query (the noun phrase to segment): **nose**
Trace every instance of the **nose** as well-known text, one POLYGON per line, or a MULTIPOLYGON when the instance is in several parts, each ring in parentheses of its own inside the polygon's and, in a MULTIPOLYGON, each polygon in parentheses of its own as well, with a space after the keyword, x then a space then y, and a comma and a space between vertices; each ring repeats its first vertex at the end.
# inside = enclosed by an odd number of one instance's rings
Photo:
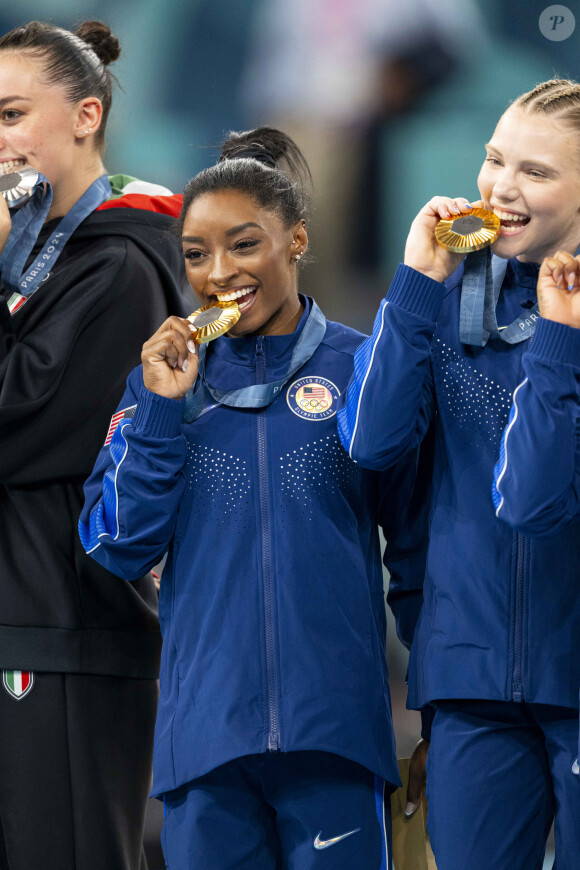
POLYGON ((223 253, 215 253, 212 259, 210 272, 208 276, 208 281, 218 286, 225 286, 237 274, 237 268, 231 257, 225 252, 223 253))
POLYGON ((519 191, 514 173, 505 168, 495 176, 495 181, 493 187, 492 199, 500 199, 506 201, 514 201, 519 195, 519 191))

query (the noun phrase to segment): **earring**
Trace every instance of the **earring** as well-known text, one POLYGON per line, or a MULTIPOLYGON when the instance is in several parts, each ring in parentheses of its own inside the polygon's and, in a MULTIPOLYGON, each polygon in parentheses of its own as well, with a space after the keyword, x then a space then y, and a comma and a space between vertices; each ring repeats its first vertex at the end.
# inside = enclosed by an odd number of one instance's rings
POLYGON ((299 261, 301 259, 302 255, 302 253, 296 253, 293 258, 295 261, 299 261))

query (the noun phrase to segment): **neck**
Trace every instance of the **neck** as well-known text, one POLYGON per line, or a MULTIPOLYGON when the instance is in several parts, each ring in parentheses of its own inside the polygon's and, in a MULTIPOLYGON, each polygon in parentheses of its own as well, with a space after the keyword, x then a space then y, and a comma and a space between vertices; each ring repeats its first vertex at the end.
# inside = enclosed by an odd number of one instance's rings
POLYGON ((53 187, 53 198, 47 220, 62 217, 69 211, 91 185, 96 180, 106 172, 100 157, 88 166, 53 187))
POLYGON ((268 335, 284 335, 294 332, 300 320, 304 307, 297 295, 296 303, 289 312, 285 313, 283 317, 275 323, 258 330, 257 334, 268 335))

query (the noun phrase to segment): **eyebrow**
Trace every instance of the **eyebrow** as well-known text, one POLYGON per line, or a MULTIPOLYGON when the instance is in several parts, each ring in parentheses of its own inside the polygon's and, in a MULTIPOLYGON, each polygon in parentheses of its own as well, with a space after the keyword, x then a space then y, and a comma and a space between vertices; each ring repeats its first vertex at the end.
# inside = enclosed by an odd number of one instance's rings
MULTIPOLYGON (((264 229, 260 225, 254 222, 247 222, 231 228, 225 231, 225 235, 229 237, 251 227, 260 229, 264 229)), ((182 242, 193 243, 201 243, 204 241, 203 237, 199 236, 194 237, 192 236, 182 236, 182 242)))
MULTIPOLYGON (((545 161, 531 157, 521 161, 523 165, 527 165, 537 167, 548 173, 555 175, 560 175, 560 172, 553 166, 544 162, 545 161)), ((501 156, 502 152, 498 147, 488 142, 485 147, 501 156)))
POLYGON ((13 96, 8 96, 0 99, 0 107, 6 103, 14 101, 26 101, 31 102, 30 98, 27 98, 23 96, 15 95, 11 95, 13 96))

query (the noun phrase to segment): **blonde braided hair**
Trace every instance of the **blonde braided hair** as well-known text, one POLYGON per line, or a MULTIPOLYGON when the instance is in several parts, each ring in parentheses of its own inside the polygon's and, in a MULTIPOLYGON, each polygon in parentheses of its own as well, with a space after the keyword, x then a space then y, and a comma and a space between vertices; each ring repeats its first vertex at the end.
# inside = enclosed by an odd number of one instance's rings
POLYGON ((552 79, 539 84, 530 91, 521 95, 512 102, 510 107, 519 108, 529 112, 550 115, 557 115, 559 120, 567 123, 580 133, 580 83, 566 79, 552 79))

